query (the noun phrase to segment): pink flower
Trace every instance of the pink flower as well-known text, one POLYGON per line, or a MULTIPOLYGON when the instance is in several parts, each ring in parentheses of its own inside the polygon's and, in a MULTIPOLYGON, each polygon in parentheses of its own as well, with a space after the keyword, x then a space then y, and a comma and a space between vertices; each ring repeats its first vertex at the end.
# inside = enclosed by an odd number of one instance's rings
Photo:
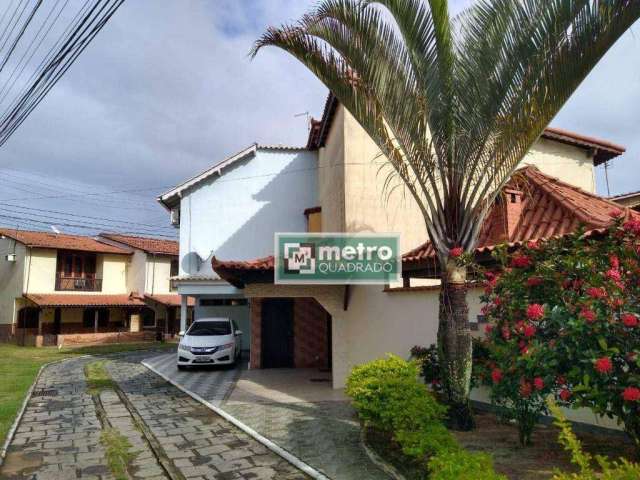
POLYGON ((465 250, 461 247, 455 247, 450 249, 449 254, 451 257, 456 258, 462 255, 464 251, 465 250))
POLYGON ((572 394, 571 393, 568 389, 564 388, 560 391, 559 397, 565 402, 569 400, 572 394))
POLYGON ((607 374, 613 372, 613 365, 611 359, 607 357, 602 357, 597 359, 594 364, 596 371, 602 374, 607 374))
POLYGON ((636 402, 640 400, 640 389, 635 387, 626 387, 623 392, 622 395, 624 401, 631 402, 636 402))
POLYGON ((544 387, 544 382, 542 378, 540 377, 535 377, 533 383, 537 391, 538 390, 542 390, 544 387))
POLYGON ((599 287, 591 287, 586 290, 586 294, 592 298, 597 299, 601 299, 606 297, 606 292, 603 288, 599 287))
POLYGON ((535 304, 530 304, 527 308, 526 314, 528 319, 535 320, 539 320, 543 318, 544 316, 544 308, 542 305, 534 303, 535 304))
POLYGON ((612 218, 618 218, 623 215, 623 212, 621 210, 617 209, 614 209, 609 212, 609 216, 612 218))
POLYGON ((621 276, 620 271, 614 268, 611 268, 605 272, 605 276, 610 279, 614 281, 618 282, 621 280, 621 276))
POLYGON ((494 326, 491 324, 487 324, 484 329, 485 333, 485 334, 489 335, 493 330, 494 326))
POLYGON ((640 220, 629 220, 623 224, 623 226, 624 230, 630 233, 632 233, 636 235, 640 234, 640 220))
POLYGON ((511 266, 517 268, 526 268, 532 265, 532 261, 531 260, 528 256, 524 255, 518 255, 513 257, 511 262, 511 266))
POLYGON ((539 249, 540 246, 538 241, 536 240, 532 240, 528 242, 527 245, 529 249, 535 250, 539 249))
POLYGON ((494 368, 491 373, 491 377, 494 384, 498 383, 502 380, 503 376, 502 372, 499 368, 494 368))
POLYGON ((592 323, 595 322, 596 318, 596 313, 591 310, 587 308, 583 308, 580 312, 579 316, 583 319, 588 323, 592 323))
POLYGON ((509 328, 505 327, 503 327, 501 332, 502 334, 503 339, 508 341, 510 339, 511 335, 509 328))
POLYGON ((632 328, 637 326, 638 324, 638 317, 635 315, 630 313, 626 313, 621 316, 621 319, 623 323, 626 327, 632 328))
POLYGON ((610 264, 612 268, 617 269, 618 269, 620 265, 619 258, 615 255, 611 255, 610 258, 610 264))
POLYGON ((502 301, 500 297, 498 296, 497 296, 493 299, 493 303, 496 307, 497 306, 501 305, 502 301))
POLYGON ((530 337, 534 336, 536 332, 536 327, 532 325, 526 325, 523 332, 525 337, 529 338, 530 337))

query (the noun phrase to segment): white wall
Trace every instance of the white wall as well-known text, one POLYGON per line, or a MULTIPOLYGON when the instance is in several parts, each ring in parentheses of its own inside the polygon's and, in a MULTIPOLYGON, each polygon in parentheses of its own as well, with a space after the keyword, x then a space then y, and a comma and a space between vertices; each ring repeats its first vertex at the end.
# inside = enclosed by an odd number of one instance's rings
POLYGON ((128 292, 137 292, 140 294, 146 293, 146 253, 137 249, 133 249, 134 252, 130 259, 127 269, 127 279, 126 286, 128 292))
POLYGON ((10 238, 0 239, 0 324, 9 324, 13 323, 16 317, 15 304, 15 299, 21 297, 23 292, 23 283, 25 267, 25 255, 26 249, 23 244, 18 243, 10 238), (8 262, 4 256, 8 253, 16 252, 16 262, 8 262))
POLYGON ((317 206, 316 183, 316 152, 290 150, 286 151, 258 150, 255 157, 239 161, 228 168, 221 177, 213 176, 185 193, 181 201, 180 246, 180 274, 213 275, 210 262, 204 262, 198 272, 196 268, 196 254, 202 259, 208 259, 213 252, 221 260, 245 260, 273 254, 274 232, 306 231, 304 209, 317 206))
POLYGON ((146 279, 144 283, 144 292, 150 294, 167 294, 174 293, 170 288, 170 279, 171 261, 173 257, 161 255, 156 255, 146 254, 146 279))

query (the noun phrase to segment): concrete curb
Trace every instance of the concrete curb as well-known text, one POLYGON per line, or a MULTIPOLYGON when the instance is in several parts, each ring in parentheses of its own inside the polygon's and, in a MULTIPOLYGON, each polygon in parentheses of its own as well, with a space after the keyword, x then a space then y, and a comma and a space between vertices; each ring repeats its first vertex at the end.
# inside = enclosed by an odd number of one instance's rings
POLYGON ((361 426, 360 439, 361 445, 367 455, 373 464, 375 465, 385 473, 395 480, 406 480, 404 476, 397 471, 397 469, 384 460, 372 449, 367 445, 366 441, 366 437, 365 428, 361 426))
POLYGON ((270 450, 283 458, 300 470, 314 479, 319 480, 331 480, 331 479, 276 444, 226 412, 220 408, 215 406, 198 395, 188 390, 157 370, 149 364, 142 360, 141 364, 154 373, 195 400, 204 405, 215 413, 219 415, 250 436, 270 450))

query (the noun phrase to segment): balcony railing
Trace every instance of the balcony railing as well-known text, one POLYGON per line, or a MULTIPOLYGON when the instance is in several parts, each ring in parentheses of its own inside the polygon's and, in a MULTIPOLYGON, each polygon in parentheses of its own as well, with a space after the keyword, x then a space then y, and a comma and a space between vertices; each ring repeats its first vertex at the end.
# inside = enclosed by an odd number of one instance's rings
POLYGON ((55 289, 59 291, 102 291, 102 279, 96 278, 73 277, 57 275, 55 289))

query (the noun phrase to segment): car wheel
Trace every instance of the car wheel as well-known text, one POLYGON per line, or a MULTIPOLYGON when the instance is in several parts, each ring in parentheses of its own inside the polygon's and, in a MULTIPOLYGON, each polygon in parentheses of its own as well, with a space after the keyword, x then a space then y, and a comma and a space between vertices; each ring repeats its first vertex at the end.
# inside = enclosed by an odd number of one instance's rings
POLYGON ((178 370, 183 371, 187 369, 187 366, 186 365, 182 365, 178 364, 177 366, 178 370))

